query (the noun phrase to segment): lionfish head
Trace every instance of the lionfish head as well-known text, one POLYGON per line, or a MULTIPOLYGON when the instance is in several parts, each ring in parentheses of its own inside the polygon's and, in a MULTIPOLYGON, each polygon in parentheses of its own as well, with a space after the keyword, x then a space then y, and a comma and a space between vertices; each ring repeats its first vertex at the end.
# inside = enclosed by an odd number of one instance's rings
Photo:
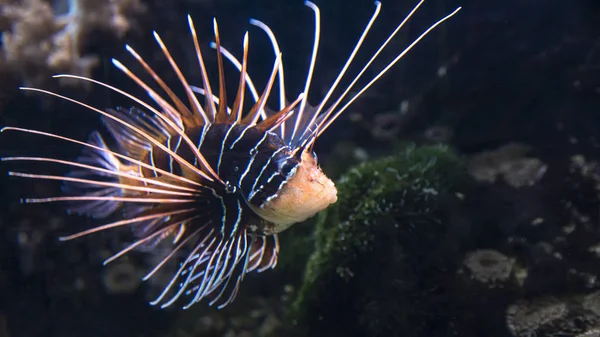
POLYGON ((324 174, 317 164, 316 157, 311 153, 305 150, 301 154, 301 160, 295 169, 295 172, 269 201, 260 207, 253 208, 254 212, 272 225, 267 226, 268 234, 273 234, 281 232, 288 228, 295 223, 301 222, 311 217, 337 201, 337 190, 334 183, 324 174))
POLYGON ((307 102, 319 47, 320 27, 320 10, 313 3, 306 1, 315 18, 315 38, 303 91, 291 102, 287 101, 282 56, 275 35, 267 25, 257 20, 249 21, 270 38, 275 61, 268 80, 259 94, 248 69, 249 37, 245 33, 241 61, 221 45, 217 21, 213 22, 219 79, 215 90, 208 75, 193 21, 187 16, 202 80, 201 86, 190 85, 158 34, 154 33, 155 39, 184 89, 185 97, 178 97, 145 60, 130 46, 125 47, 156 85, 152 86, 115 59, 112 63, 145 91, 151 100, 144 100, 114 86, 89 78, 71 75, 55 75, 95 83, 129 99, 138 107, 129 109, 100 109, 66 96, 37 88, 25 88, 69 101, 100 115, 117 146, 111 149, 97 131, 85 142, 48 132, 7 126, 1 131, 17 131, 77 144, 84 148, 80 158, 72 160, 35 156, 5 157, 1 161, 24 161, 65 165, 73 170, 65 176, 19 172, 9 172, 14 177, 64 181, 65 196, 25 199, 27 203, 70 202, 70 212, 111 220, 75 234, 60 239, 67 240, 114 228, 129 227, 134 241, 106 260, 106 264, 134 250, 158 253, 157 244, 169 249, 143 279, 147 280, 160 271, 169 272, 165 265, 175 263, 175 271, 161 289, 161 294, 150 304, 168 307, 180 299, 185 301, 184 309, 204 300, 221 308, 233 301, 246 274, 275 268, 279 252, 278 234, 294 224, 308 219, 338 200, 335 184, 319 169, 313 149, 314 143, 351 104, 433 29, 456 13, 460 8, 429 27, 361 88, 354 87, 383 50, 421 5, 422 0, 397 27, 337 97, 333 96, 380 12, 381 3, 375 2, 375 11, 342 68, 321 102, 313 106, 307 102), (240 73, 236 97, 228 105, 223 64, 226 60, 236 67, 240 73), (279 107, 267 107, 266 102, 273 94, 279 99, 279 107), (246 100, 254 102, 248 109, 243 106, 246 100), (277 95, 271 93, 276 81, 278 85, 277 95))

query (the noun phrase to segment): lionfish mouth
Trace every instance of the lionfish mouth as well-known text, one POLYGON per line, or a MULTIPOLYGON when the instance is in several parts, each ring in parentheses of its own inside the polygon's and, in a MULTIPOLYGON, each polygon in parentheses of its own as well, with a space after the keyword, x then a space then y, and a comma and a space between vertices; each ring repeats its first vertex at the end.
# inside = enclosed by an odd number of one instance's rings
POLYGON ((170 263, 176 263, 176 270, 152 304, 167 308, 180 299, 186 299, 185 309, 203 300, 222 308, 234 300, 245 275, 253 271, 261 272, 276 266, 279 250, 278 233, 326 208, 338 199, 335 185, 319 168, 312 150, 314 143, 347 108, 432 30, 458 12, 460 7, 428 28, 362 87, 356 91, 355 85, 424 1, 419 2, 390 35, 337 98, 332 96, 354 59, 380 12, 381 4, 375 1, 375 10, 337 77, 320 103, 310 106, 307 100, 314 72, 320 37, 320 10, 311 1, 304 4, 313 11, 315 22, 315 37, 303 92, 293 101, 287 101, 282 54, 273 31, 263 22, 252 19, 249 24, 260 29, 271 41, 275 60, 267 83, 260 95, 248 71, 249 36, 245 33, 241 61, 221 45, 217 21, 213 22, 219 77, 217 95, 211 86, 194 24, 189 15, 188 22, 202 78, 202 86, 190 85, 158 34, 154 31, 154 37, 184 89, 186 98, 179 98, 145 60, 129 45, 126 49, 164 93, 159 93, 120 62, 113 59, 113 64, 150 95, 149 102, 108 84, 86 77, 64 74, 53 76, 92 82, 130 99, 139 108, 103 110, 66 96, 36 88, 20 88, 46 94, 74 103, 99 114, 117 146, 114 150, 108 147, 99 133, 95 131, 86 142, 43 131, 6 126, 2 131, 15 131, 57 139, 82 146, 83 154, 75 161, 36 156, 6 157, 1 161, 21 161, 60 164, 74 168, 67 176, 18 172, 9 172, 11 176, 34 179, 57 180, 64 182, 65 196, 24 199, 25 203, 70 202, 69 211, 101 219, 118 219, 60 239, 69 240, 113 228, 128 227, 136 240, 104 262, 106 264, 134 250, 158 253, 157 246, 169 248, 163 258, 143 279, 148 280, 170 263), (231 105, 227 104, 224 70, 224 58, 240 71, 237 93, 231 105), (271 109, 266 106, 276 80, 278 84, 278 109, 271 109), (254 102, 248 110, 243 107, 246 100, 254 102))

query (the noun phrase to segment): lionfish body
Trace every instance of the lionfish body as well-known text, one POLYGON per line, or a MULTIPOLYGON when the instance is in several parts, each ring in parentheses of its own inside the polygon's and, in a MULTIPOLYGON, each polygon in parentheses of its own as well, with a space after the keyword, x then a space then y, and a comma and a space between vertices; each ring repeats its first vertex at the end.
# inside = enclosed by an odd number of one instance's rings
POLYGON ((65 96, 39 89, 25 88, 65 99, 100 114, 117 147, 109 148, 98 132, 93 132, 87 143, 47 132, 11 127, 3 128, 57 139, 82 145, 85 150, 76 161, 39 157, 8 157, 1 160, 55 163, 74 167, 70 174, 63 176, 10 172, 13 176, 64 181, 65 196, 24 200, 31 203, 62 201, 71 202, 70 211, 100 219, 117 218, 117 220, 62 238, 67 240, 117 227, 130 227, 135 238, 132 243, 104 262, 110 262, 133 250, 151 251, 156 245, 167 243, 169 250, 143 280, 149 279, 170 261, 178 261, 176 270, 158 298, 151 303, 166 307, 183 298, 187 299, 186 308, 202 300, 222 307, 232 302, 245 275, 253 271, 260 272, 276 266, 279 250, 278 234, 292 225, 307 219, 337 201, 337 191, 332 181, 323 174, 312 151, 313 143, 349 105, 376 81, 430 31, 456 13, 458 9, 429 28, 342 106, 343 100, 388 43, 424 1, 421 1, 388 38, 352 82, 335 101, 329 101, 380 11, 380 3, 376 2, 376 10, 337 78, 321 103, 310 107, 307 100, 319 43, 320 17, 318 8, 308 1, 306 5, 314 11, 316 26, 312 56, 304 90, 293 103, 286 100, 283 66, 277 40, 269 27, 257 20, 250 20, 270 38, 275 56, 273 69, 262 93, 258 93, 248 71, 248 33, 244 37, 241 62, 221 45, 216 20, 214 26, 219 75, 218 89, 211 86, 192 20, 188 17, 202 78, 202 88, 190 85, 156 32, 155 38, 185 90, 185 99, 178 97, 154 70, 130 46, 126 48, 164 93, 160 94, 121 63, 113 59, 116 66, 148 93, 151 102, 147 102, 115 87, 87 78, 70 75, 57 75, 96 83, 131 99, 139 108, 102 110, 65 96), (227 104, 223 57, 240 71, 237 94, 231 105, 227 104), (280 107, 275 111, 265 107, 277 80, 280 107), (250 107, 243 107, 249 93, 253 102, 250 107))

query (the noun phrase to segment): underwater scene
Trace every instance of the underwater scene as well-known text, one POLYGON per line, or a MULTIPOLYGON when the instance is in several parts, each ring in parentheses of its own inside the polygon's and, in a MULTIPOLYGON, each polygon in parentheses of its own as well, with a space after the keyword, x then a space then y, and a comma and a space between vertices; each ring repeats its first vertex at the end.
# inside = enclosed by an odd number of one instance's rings
POLYGON ((600 1, 486 0, 0 0, 0 337, 388 337, 600 337, 600 1))

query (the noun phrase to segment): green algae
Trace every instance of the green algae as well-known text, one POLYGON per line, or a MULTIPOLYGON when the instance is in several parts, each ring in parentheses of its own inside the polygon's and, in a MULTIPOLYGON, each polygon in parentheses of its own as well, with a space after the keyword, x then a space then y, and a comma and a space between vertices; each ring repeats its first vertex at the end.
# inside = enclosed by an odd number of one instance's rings
POLYGON ((396 155, 365 163, 351 169, 337 181, 339 201, 327 210, 318 215, 313 237, 314 244, 304 272, 304 277, 288 310, 289 318, 299 327, 305 328, 310 335, 345 336, 416 335, 423 332, 419 327, 424 321, 421 316, 435 314, 435 306, 427 292, 435 288, 435 281, 430 278, 439 269, 447 269, 443 262, 451 250, 448 219, 450 219, 469 181, 463 162, 445 146, 416 147, 410 144, 396 155))

